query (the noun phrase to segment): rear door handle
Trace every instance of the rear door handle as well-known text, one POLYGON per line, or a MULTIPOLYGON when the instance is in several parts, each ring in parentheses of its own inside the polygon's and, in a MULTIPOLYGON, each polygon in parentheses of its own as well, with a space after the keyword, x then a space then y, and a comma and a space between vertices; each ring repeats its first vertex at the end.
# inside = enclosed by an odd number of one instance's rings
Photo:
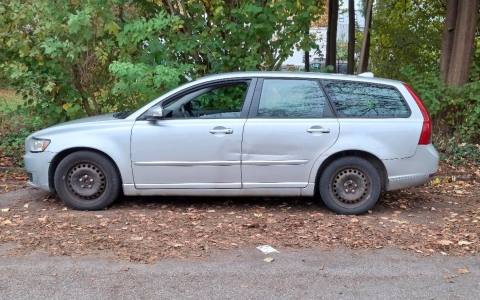
POLYGON ((317 126, 312 126, 311 128, 307 129, 307 132, 310 133, 330 133, 330 129, 328 128, 324 128, 320 126, 316 125, 317 126))
POLYGON ((233 133, 233 129, 229 128, 226 128, 222 126, 219 126, 215 127, 209 131, 212 134, 222 133, 225 134, 231 134, 233 133))

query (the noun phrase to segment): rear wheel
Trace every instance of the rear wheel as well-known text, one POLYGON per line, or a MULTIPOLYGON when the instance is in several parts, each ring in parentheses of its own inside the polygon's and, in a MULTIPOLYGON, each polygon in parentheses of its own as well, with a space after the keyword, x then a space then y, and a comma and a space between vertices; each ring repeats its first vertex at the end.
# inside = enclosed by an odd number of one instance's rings
POLYGON ((90 151, 80 151, 71 154, 64 158, 57 167, 54 177, 55 188, 60 198, 71 208, 82 210, 97 210, 105 208, 114 202, 120 194, 121 180, 116 168, 110 160, 104 156, 98 153, 90 151))
POLYGON ((363 158, 351 156, 347 156, 338 159, 334 161, 325 168, 321 175, 319 184, 320 194, 325 205, 333 211, 342 214, 360 214, 366 212, 373 207, 378 200, 381 190, 381 179, 379 173, 372 164, 363 158))

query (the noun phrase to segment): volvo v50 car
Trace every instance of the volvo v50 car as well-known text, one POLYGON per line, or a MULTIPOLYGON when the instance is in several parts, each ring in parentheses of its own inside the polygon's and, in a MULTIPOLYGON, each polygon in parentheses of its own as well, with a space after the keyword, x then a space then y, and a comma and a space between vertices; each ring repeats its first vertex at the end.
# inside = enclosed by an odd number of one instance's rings
POLYGON ((431 142, 431 124, 427 111, 416 93, 406 83, 367 76, 355 76, 286 72, 244 72, 210 76, 188 83, 165 94, 134 112, 124 112, 87 118, 64 123, 34 133, 26 139, 25 165, 31 185, 56 193, 71 208, 85 210, 98 210, 111 205, 120 194, 142 196, 188 195, 193 196, 296 196, 318 197, 333 211, 343 214, 359 214, 370 210, 378 200, 381 192, 410 187, 426 183, 438 169, 438 155, 431 142))

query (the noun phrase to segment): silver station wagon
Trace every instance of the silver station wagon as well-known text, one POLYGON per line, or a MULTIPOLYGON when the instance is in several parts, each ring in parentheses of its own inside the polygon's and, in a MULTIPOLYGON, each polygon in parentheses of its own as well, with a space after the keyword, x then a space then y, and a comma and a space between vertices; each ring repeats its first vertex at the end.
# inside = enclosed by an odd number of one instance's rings
POLYGON ((188 83, 165 94, 134 112, 122 112, 71 121, 36 132, 26 139, 25 167, 29 176, 29 183, 35 187, 54 192, 71 208, 85 210, 99 210, 111 205, 121 193, 133 196, 164 196, 171 195, 204 196, 303 196, 320 198, 332 211, 343 214, 359 214, 370 210, 378 200, 381 192, 410 187, 427 183, 437 170, 439 157, 431 142, 431 123, 427 112, 419 97, 406 83, 373 77, 369 74, 354 76, 329 74, 288 72, 243 72, 209 76, 188 83))

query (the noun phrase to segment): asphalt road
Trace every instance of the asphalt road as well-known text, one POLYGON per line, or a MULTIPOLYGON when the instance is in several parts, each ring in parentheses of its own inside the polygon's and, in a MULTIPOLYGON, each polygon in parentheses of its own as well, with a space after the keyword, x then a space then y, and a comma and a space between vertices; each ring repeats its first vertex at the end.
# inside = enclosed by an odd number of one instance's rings
POLYGON ((256 249, 235 250, 211 252, 208 258, 179 260, 164 260, 151 266, 111 260, 106 256, 88 257, 48 257, 38 252, 22 257, 6 257, 8 246, 3 244, 0 248, 0 299, 214 299, 478 299, 480 290, 480 259, 474 256, 464 257, 451 257, 439 255, 427 257, 408 251, 389 249, 362 251, 336 249, 332 251, 279 249, 281 253, 265 254, 256 249), (264 262, 265 257, 274 257, 274 262, 264 262), (457 269, 465 269, 470 273, 460 274, 457 269))

